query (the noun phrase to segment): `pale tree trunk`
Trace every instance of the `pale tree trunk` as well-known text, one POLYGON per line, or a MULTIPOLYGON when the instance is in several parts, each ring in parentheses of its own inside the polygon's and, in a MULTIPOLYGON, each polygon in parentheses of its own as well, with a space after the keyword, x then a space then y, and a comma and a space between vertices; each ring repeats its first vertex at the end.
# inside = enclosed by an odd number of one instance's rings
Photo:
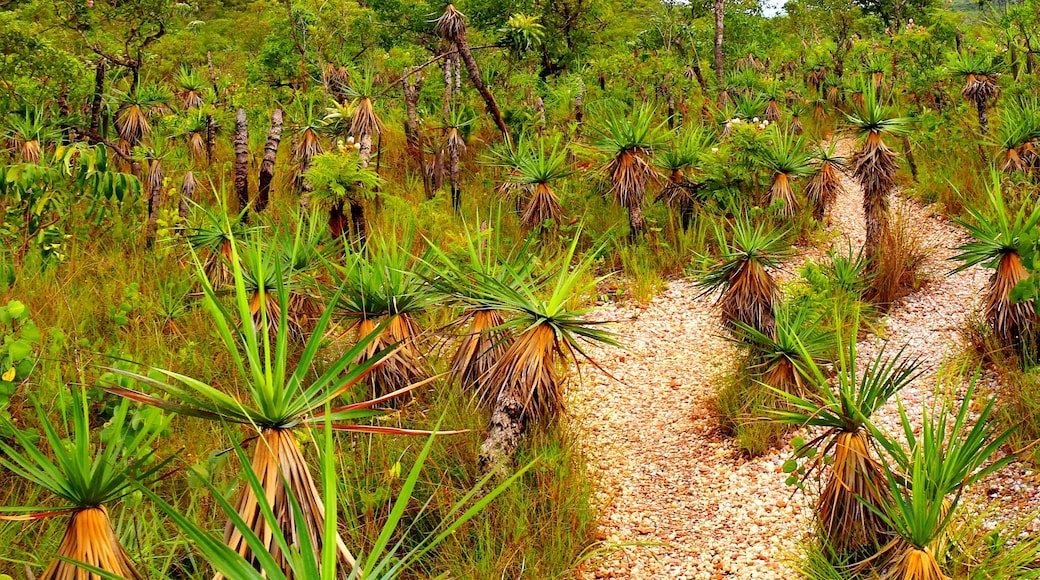
POLYGON ((636 196, 629 196, 629 202, 630 234, 632 241, 638 240, 643 233, 645 222, 643 211, 641 205, 642 199, 636 199, 636 196))
POLYGON ((417 169, 423 180, 423 188, 427 199, 432 198, 432 189, 425 165, 425 159, 418 119, 417 108, 417 103, 421 90, 422 77, 421 73, 416 73, 414 82, 410 80, 409 68, 405 66, 403 76, 403 89, 406 108, 406 123, 405 128, 407 152, 409 158, 415 161, 417 169))
POLYGON ((189 212, 189 206, 193 199, 195 190, 197 186, 197 181, 193 172, 189 170, 184 175, 180 189, 179 209, 178 213, 182 219, 186 219, 189 212))
POLYGON ((460 171, 460 162, 461 152, 458 147, 451 147, 449 151, 450 163, 450 176, 451 198, 453 211, 457 214, 461 211, 460 171))
POLYGON ((248 144, 248 130, 246 113, 244 109, 239 109, 236 116, 234 141, 235 157, 233 172, 234 187, 240 210, 245 209, 249 203, 248 164, 249 151, 248 144))
POLYGON ((714 37, 714 61, 716 77, 719 91, 724 88, 723 51, 724 13, 724 0, 715 0, 714 7, 715 24, 714 37))
POLYGON ((255 208, 257 212, 263 211, 269 203, 272 183, 274 175, 274 168, 281 137, 283 122, 283 114, 281 109, 276 107, 272 113, 271 125, 265 147, 264 156, 258 175, 258 193, 255 208))
POLYGON ((526 427, 524 408, 522 401, 515 397, 511 389, 506 388, 501 390, 496 400, 490 422, 488 435, 482 444, 479 453, 479 460, 482 467, 485 472, 503 468, 506 460, 514 456, 526 427))

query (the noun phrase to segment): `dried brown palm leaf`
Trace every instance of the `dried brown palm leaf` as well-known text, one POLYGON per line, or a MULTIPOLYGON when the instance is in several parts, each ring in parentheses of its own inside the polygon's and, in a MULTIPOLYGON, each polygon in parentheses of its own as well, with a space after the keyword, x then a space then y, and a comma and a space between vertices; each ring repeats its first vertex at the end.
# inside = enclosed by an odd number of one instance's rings
POLYGON ((469 324, 466 333, 462 336, 457 349, 450 363, 450 374, 462 388, 476 388, 479 392, 486 376, 502 357, 508 348, 508 332, 500 328, 505 322, 501 314, 497 310, 479 309, 468 313, 469 324))
POLYGON ((551 187, 543 182, 534 186, 531 196, 521 217, 521 224, 527 228, 533 228, 549 220, 558 225, 564 216, 563 209, 558 197, 551 187))
POLYGON ((842 432, 835 438, 833 448, 834 463, 828 480, 821 492, 817 506, 817 513, 821 533, 825 534, 831 547, 839 554, 850 554, 866 546, 877 546, 879 539, 888 537, 891 533, 883 518, 868 506, 880 509, 889 500, 887 479, 878 461, 870 455, 866 432, 861 429, 853 432, 842 432))
POLYGON ((763 113, 764 117, 772 123, 779 121, 781 117, 781 113, 777 99, 770 99, 763 113))
POLYGON ((1005 345, 1018 344, 1035 334, 1039 318, 1031 302, 1017 302, 1011 299, 1011 292, 1019 282, 1029 277, 1029 272, 1023 265, 1018 253, 1010 252, 1002 255, 992 276, 986 294, 984 309, 986 318, 992 326, 995 336, 1005 345))
POLYGON ((889 223, 889 196, 894 186, 898 167, 896 161, 897 153, 884 143, 880 132, 870 130, 860 151, 856 153, 853 162, 853 176, 863 189, 863 204, 866 227, 865 255, 869 258, 876 253, 883 239, 889 223))
MULTIPOLYGON (((320 554, 324 543, 329 540, 324 534, 325 509, 321 493, 316 486, 306 461, 299 448, 295 435, 290 429, 268 428, 262 431, 255 444, 251 467, 266 495, 267 502, 281 528, 281 534, 290 546, 302 546, 301 536, 306 533, 313 551, 320 554)), ((283 553, 268 519, 264 514, 251 485, 244 485, 240 491, 236 505, 236 511, 249 528, 264 542, 264 547, 290 580, 297 578, 292 572, 291 555, 283 553)), ((224 540, 227 545, 258 567, 259 563, 241 531, 229 520, 225 528, 224 540)), ((337 556, 341 566, 340 577, 344 578, 355 565, 355 561, 338 533, 334 539, 337 546, 337 556)), ((218 573, 213 580, 222 580, 223 576, 218 573)))
POLYGON ((434 31, 444 39, 452 43, 466 34, 466 25, 464 15, 450 3, 445 8, 444 12, 435 22, 434 31))
POLYGON ((42 580, 89 580, 98 576, 71 562, 80 562, 128 580, 144 580, 144 576, 137 571, 125 550, 120 543, 113 529, 105 506, 80 509, 72 512, 71 518, 56 555, 40 578, 42 580), (70 561, 58 559, 64 558, 70 561))

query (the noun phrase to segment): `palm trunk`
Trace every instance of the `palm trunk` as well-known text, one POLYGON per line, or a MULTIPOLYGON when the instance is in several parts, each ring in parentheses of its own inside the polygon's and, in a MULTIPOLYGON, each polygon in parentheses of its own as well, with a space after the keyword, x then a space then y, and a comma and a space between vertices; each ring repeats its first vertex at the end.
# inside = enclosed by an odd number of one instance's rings
POLYGON ((269 203, 271 187, 274 175, 274 168, 281 137, 283 117, 281 108, 275 108, 272 114, 271 126, 265 147, 265 151, 258 178, 258 192, 255 208, 257 212, 263 211, 269 203))
POLYGON ((239 209, 245 209, 249 203, 248 162, 249 153, 248 142, 248 130, 246 113, 244 109, 239 109, 236 116, 235 126, 236 126, 234 139, 235 155, 233 174, 235 192, 239 205, 239 209))
POLYGON ((630 222, 630 235, 632 242, 637 240, 642 236, 645 221, 641 205, 642 199, 635 196, 630 196, 629 199, 628 209, 630 222))
POLYGON ((988 105, 983 101, 976 102, 980 130, 983 135, 988 134, 988 105))
POLYGON ((189 206, 193 198, 195 190, 197 186, 197 180, 192 171, 187 171, 183 178, 180 193, 179 207, 178 214, 182 219, 186 219, 189 211, 189 206))
POLYGON ((106 60, 103 58, 97 62, 95 74, 95 85, 91 105, 90 130, 92 134, 99 134, 101 107, 104 93, 104 89, 106 70, 106 60))
POLYGON ((525 410, 523 403, 515 395, 512 389, 501 389, 496 399, 490 422, 488 435, 481 445, 479 456, 479 460, 483 470, 487 472, 503 466, 506 460, 514 455, 518 447, 522 436, 526 429, 525 410))
POLYGON ((451 147, 449 151, 450 163, 450 175, 451 199, 453 211, 457 214, 461 211, 460 171, 460 159, 461 153, 458 147, 451 147))
POLYGON ((151 247, 154 241, 157 230, 157 225, 159 210, 161 206, 163 189, 163 184, 165 177, 161 162, 157 159, 153 159, 150 164, 148 178, 149 189, 148 204, 148 215, 146 229, 146 246, 151 247))

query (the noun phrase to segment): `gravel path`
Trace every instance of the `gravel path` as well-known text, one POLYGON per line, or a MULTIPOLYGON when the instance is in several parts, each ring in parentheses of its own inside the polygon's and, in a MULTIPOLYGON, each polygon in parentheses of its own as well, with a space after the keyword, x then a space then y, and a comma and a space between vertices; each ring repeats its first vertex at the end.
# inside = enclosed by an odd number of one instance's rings
MULTIPOLYGON (((732 346, 724 339, 712 298, 696 298, 697 291, 689 281, 675 281, 648 305, 609 305, 598 311, 594 318, 615 321, 619 339, 629 350, 594 349, 592 355, 617 381, 587 363, 567 398, 599 491, 596 500, 603 508, 602 539, 606 544, 626 544, 622 549, 587 563, 580 572, 581 578, 758 579, 790 579, 798 576, 784 565, 796 552, 797 541, 809 530, 811 513, 805 495, 792 496, 780 468, 790 448, 777 449, 757 458, 744 458, 729 438, 720 433, 709 406, 719 377, 731 364, 732 346)), ((884 339, 890 342, 889 354, 906 344, 908 353, 920 356, 926 375, 902 392, 903 403, 911 411, 929 403, 940 365, 961 348, 960 330, 977 304, 989 273, 978 267, 949 277, 951 250, 964 241, 964 233, 927 207, 900 198, 892 205, 907 218, 927 248, 928 281, 920 290, 897 302, 883 322, 882 337, 869 336, 858 345, 862 365, 875 356, 884 339)), ((1040 506, 1036 473, 1017 463, 978 487, 978 493, 1022 513, 1040 506)), ((839 250, 862 245, 864 235, 862 195, 857 185, 846 178, 846 191, 831 210, 830 244, 839 250)), ((879 421, 887 430, 899 427, 895 402, 880 411, 879 421)), ((826 252, 820 248, 804 248, 800 258, 819 260, 826 252)), ((787 271, 797 272, 798 260, 787 271)))

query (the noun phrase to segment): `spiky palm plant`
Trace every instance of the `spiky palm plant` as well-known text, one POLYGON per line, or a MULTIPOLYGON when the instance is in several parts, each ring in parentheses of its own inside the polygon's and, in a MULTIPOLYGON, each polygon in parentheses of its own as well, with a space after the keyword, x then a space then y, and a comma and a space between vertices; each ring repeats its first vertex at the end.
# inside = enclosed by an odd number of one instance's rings
POLYGON ((358 252, 348 252, 344 265, 330 263, 330 274, 341 289, 330 307, 350 322, 348 330, 354 330, 357 340, 362 340, 376 329, 380 329, 368 346, 356 355, 358 364, 363 363, 387 348, 396 347, 370 375, 369 380, 376 396, 391 392, 430 377, 430 369, 426 363, 423 344, 426 332, 419 326, 416 316, 430 307, 435 298, 422 268, 424 261, 415 259, 409 252, 411 236, 406 236, 400 243, 379 238, 375 239, 358 252))
POLYGON ((115 119, 116 128, 121 140, 131 147, 136 146, 152 129, 150 120, 154 117, 169 112, 170 95, 163 88, 156 85, 148 84, 139 87, 135 93, 122 95, 115 119))
POLYGON ((789 128, 792 133, 799 136, 804 134, 805 130, 802 119, 806 112, 807 108, 804 102, 798 101, 790 106, 791 117, 789 125, 789 128))
POLYGON ((194 159, 199 160, 205 158, 207 145, 206 143, 210 112, 199 108, 193 108, 186 112, 179 120, 178 133, 185 141, 189 152, 194 159))
POLYGON ((955 76, 964 78, 965 84, 960 93, 976 107, 980 129, 983 134, 988 133, 988 110, 989 104, 999 93, 997 79, 1001 71, 1000 63, 994 58, 976 51, 965 50, 954 55, 949 64, 949 70, 955 76))
POLYGON ((295 100, 287 108, 287 113, 292 126, 291 141, 291 151, 292 159, 296 162, 295 173, 298 187, 305 189, 308 187, 305 177, 311 166, 313 158, 326 150, 322 142, 321 135, 325 127, 317 105, 311 99, 302 97, 295 100))
POLYGON ((909 132, 910 119, 891 116, 869 85, 863 88, 864 104, 846 118, 859 131, 863 141, 861 147, 853 156, 853 175, 863 190, 863 204, 866 228, 864 252, 868 259, 872 259, 889 229, 889 197, 894 187, 898 165, 896 159, 898 154, 884 143, 883 135, 901 136, 909 132))
POLYGON ((993 172, 987 192, 990 207, 986 210, 968 205, 967 210, 972 220, 957 220, 976 239, 959 247, 959 253, 951 259, 962 262, 953 272, 962 271, 977 264, 994 270, 985 297, 983 311, 997 338, 1003 346, 1019 349, 1030 344, 1034 338, 1040 318, 1031 302, 1017 302, 1012 299, 1012 289, 1031 275, 1022 262, 1022 250, 1040 221, 1040 205, 1026 200, 1013 216, 1005 205, 1000 174, 993 172))
POLYGON ((0 441, 0 463, 14 474, 57 497, 64 505, 56 507, 0 508, 0 513, 20 512, 16 515, 0 515, 1 520, 35 520, 60 515, 69 515, 70 519, 56 553, 40 580, 65 580, 95 577, 78 564, 84 564, 120 578, 143 580, 144 576, 137 570, 119 540, 108 516, 108 508, 133 491, 135 484, 142 487, 153 481, 168 461, 156 461, 149 450, 161 431, 157 424, 144 420, 141 428, 131 428, 127 403, 119 404, 99 442, 90 428, 90 412, 85 390, 77 388, 68 393, 71 406, 64 411, 71 416, 72 425, 67 427, 67 437, 61 436, 41 406, 34 402, 40 426, 45 435, 42 442, 22 427, 14 425, 9 417, 0 417, 0 421, 13 440, 0 441))
POLYGON ((615 112, 606 113, 603 124, 593 129, 599 136, 593 144, 603 158, 603 164, 598 171, 598 175, 605 176, 609 183, 609 190, 617 204, 628 209, 631 236, 634 240, 641 235, 645 225, 643 207, 647 186, 659 176, 652 163, 656 149, 665 144, 668 134, 663 123, 655 123, 654 110, 644 105, 628 116, 615 112))
POLYGON ((901 424, 910 449, 904 449, 897 439, 878 434, 878 440, 898 467, 892 468, 885 464, 887 498, 882 505, 872 506, 872 511, 898 536, 883 551, 878 560, 889 565, 881 577, 885 580, 945 580, 949 577, 944 569, 945 552, 949 544, 947 531, 957 516, 957 509, 967 488, 999 470, 1015 459, 1012 454, 993 460, 1000 448, 1012 436, 1014 428, 1002 430, 992 415, 995 399, 991 399, 981 407, 974 401, 978 372, 962 396, 946 395, 933 414, 924 407, 921 431, 916 436, 914 426, 905 409, 900 405, 901 424))
POLYGON ((235 238, 241 238, 245 230, 244 221, 245 210, 234 216, 227 215, 225 207, 216 212, 195 203, 201 219, 198 226, 188 228, 186 238, 190 248, 202 263, 203 273, 211 285, 218 290, 223 290, 233 285, 235 277, 230 265, 232 258, 232 246, 235 238))
POLYGON ((757 94, 753 95, 745 95, 734 97, 733 108, 734 116, 745 121, 750 121, 757 118, 763 117, 765 110, 768 105, 768 101, 760 95, 757 94))
POLYGON ((778 206, 780 215, 786 218, 794 217, 800 207, 795 191, 793 181, 811 173, 810 156, 805 147, 806 139, 776 125, 771 125, 767 139, 768 143, 763 152, 761 163, 771 175, 771 184, 768 191, 768 206, 778 206))
POLYGON ((800 361, 805 355, 820 365, 829 359, 834 347, 834 337, 821 326, 821 316, 813 312, 812 306, 805 303, 793 304, 782 304, 776 307, 773 335, 766 335, 739 321, 734 322, 734 340, 748 347, 752 362, 750 369, 761 382, 773 388, 802 397, 810 397, 817 386, 812 376, 807 373, 800 361))
POLYGON ((532 155, 530 141, 521 134, 513 143, 503 142, 495 144, 489 147, 487 154, 481 162, 487 166, 500 168, 506 174, 494 191, 506 199, 514 203, 517 215, 521 217, 529 199, 530 188, 518 181, 521 173, 521 166, 525 164, 532 155))
POLYGON ((701 154, 712 146, 713 138, 705 129, 698 127, 685 133, 677 138, 672 147, 664 149, 656 156, 655 163, 658 169, 668 177, 664 186, 658 196, 658 200, 662 200, 678 212, 681 225, 684 231, 690 227, 696 205, 696 193, 704 187, 689 174, 697 168, 701 154))
POLYGON ((177 96, 181 99, 183 106, 187 109, 193 109, 201 107, 205 101, 205 97, 208 85, 204 78, 193 68, 186 65, 182 65, 176 77, 176 90, 177 96))
POLYGON ((384 129, 382 121, 376 112, 374 104, 375 92, 375 73, 367 69, 363 74, 352 75, 353 81, 345 88, 344 93, 351 101, 343 103, 336 103, 326 110, 324 121, 327 127, 340 137, 353 136, 363 166, 367 166, 372 155, 373 139, 379 137, 384 129))
POLYGON ((781 118, 781 114, 780 103, 785 99, 785 92, 784 87, 778 82, 774 81, 767 84, 765 88, 765 96, 767 103, 763 113, 764 118, 768 120, 772 123, 778 122, 781 118))
POLYGON ((479 402, 494 402, 487 390, 495 388, 485 382, 489 372, 504 355, 512 338, 512 331, 505 327, 504 313, 481 302, 481 290, 477 279, 492 278, 507 286, 511 284, 517 290, 516 281, 532 282, 532 237, 522 244, 512 244, 501 236, 502 228, 499 218, 493 225, 474 231, 464 225, 466 247, 461 256, 450 254, 435 246, 430 247, 434 261, 429 270, 437 272, 436 287, 464 309, 463 314, 454 321, 453 326, 466 326, 449 365, 449 372, 460 387, 473 390, 479 402))
POLYGON ((560 143, 562 139, 558 136, 553 139, 544 138, 538 141, 537 149, 531 147, 530 154, 521 158, 517 174, 508 179, 526 188, 528 201, 520 219, 522 225, 529 230, 542 225, 551 220, 553 226, 558 226, 565 215, 553 185, 574 173, 568 162, 568 148, 560 143))
MULTIPOLYGON (((108 383, 105 391, 179 414, 248 427, 254 434, 250 473, 255 475, 257 483, 240 487, 234 510, 237 515, 230 518, 224 533, 224 543, 259 570, 267 559, 289 578, 295 578, 291 562, 304 546, 318 554, 326 543, 333 543, 339 578, 346 578, 356 562, 337 532, 326 528, 326 507, 297 441, 296 431, 329 425, 333 430, 375 433, 409 433, 402 429, 354 423, 380 414, 373 406, 407 393, 411 386, 372 400, 331 408, 333 402, 365 378, 389 352, 385 350, 358 364, 354 361, 375 340, 377 332, 362 338, 352 349, 320 371, 315 368, 316 357, 330 325, 333 309, 326 309, 299 351, 291 348, 287 317, 268 311, 266 289, 259 296, 261 327, 277 316, 276 333, 257 332, 252 305, 255 297, 247 288, 237 244, 231 244, 235 288, 230 310, 204 276, 202 262, 196 262, 213 325, 236 370, 241 398, 201 380, 169 370, 152 369, 148 375, 119 369, 110 370, 134 380, 156 395, 108 383), (245 523, 251 533, 245 533, 235 524, 245 523), (275 538, 279 535, 286 540, 283 547, 275 538)), ((287 312, 290 294, 281 284, 275 289, 279 312, 287 312)))
POLYGON ((769 269, 779 266, 783 260, 793 255, 787 235, 788 231, 771 229, 765 221, 753 226, 747 216, 740 216, 729 225, 731 237, 728 241, 725 228, 715 224, 715 231, 719 246, 723 253, 713 266, 696 281, 703 289, 702 296, 721 289, 722 293, 718 299, 724 324, 732 328, 738 321, 766 336, 774 337, 774 306, 780 295, 777 283, 769 269))
POLYGON ((785 424, 820 428, 824 431, 805 444, 798 454, 810 458, 804 478, 820 472, 827 464, 831 465, 816 505, 816 516, 821 534, 838 559, 869 557, 888 542, 892 535, 891 525, 878 512, 890 499, 882 466, 871 452, 875 435, 869 419, 878 409, 919 376, 918 360, 907 360, 902 349, 893 357, 884 357, 885 346, 861 373, 857 365, 856 331, 855 325, 844 344, 839 332, 835 367, 836 377, 832 386, 827 373, 804 348, 799 367, 814 385, 813 394, 803 397, 780 390, 774 391, 786 401, 787 407, 768 412, 771 419, 785 424), (816 453, 806 453, 810 449, 816 453))
POLYGON ((521 437, 531 424, 550 425, 557 419, 563 410, 563 379, 559 372, 560 366, 588 356, 582 345, 597 343, 617 345, 612 334, 599 328, 602 323, 584 320, 587 309, 575 309, 567 306, 573 299, 584 295, 602 280, 586 276, 600 251, 597 247, 574 265, 580 226, 570 246, 554 267, 556 274, 533 282, 526 271, 518 271, 508 265, 503 266, 503 274, 495 276, 477 273, 470 278, 471 287, 465 291, 484 308, 508 314, 501 328, 510 332, 514 337, 501 357, 487 372, 483 393, 483 403, 492 408, 488 435, 482 445, 480 455, 485 468, 495 469, 515 453, 521 437))
POLYGON ((440 145, 441 151, 447 153, 449 161, 449 181, 451 189, 451 199, 453 211, 457 213, 461 212, 461 158, 466 149, 466 134, 468 127, 477 120, 463 107, 451 107, 442 129, 442 140, 440 145))
POLYGON ((47 119, 46 111, 41 107, 26 108, 21 116, 11 114, 6 118, 3 134, 9 145, 25 163, 39 163, 41 153, 48 144, 56 142, 62 133, 56 128, 51 126, 47 119))
POLYGON ((805 188, 805 193, 811 207, 813 217, 818 221, 822 221, 828 210, 844 190, 839 173, 846 168, 846 163, 844 158, 836 154, 837 140, 830 142, 826 149, 821 147, 813 157, 815 164, 815 170, 805 188))
POLYGON ((1033 100, 1013 101, 1003 110, 994 140, 1000 149, 999 166, 1003 172, 1012 173, 1018 171, 1031 172, 1040 160, 1040 102, 1033 100))

